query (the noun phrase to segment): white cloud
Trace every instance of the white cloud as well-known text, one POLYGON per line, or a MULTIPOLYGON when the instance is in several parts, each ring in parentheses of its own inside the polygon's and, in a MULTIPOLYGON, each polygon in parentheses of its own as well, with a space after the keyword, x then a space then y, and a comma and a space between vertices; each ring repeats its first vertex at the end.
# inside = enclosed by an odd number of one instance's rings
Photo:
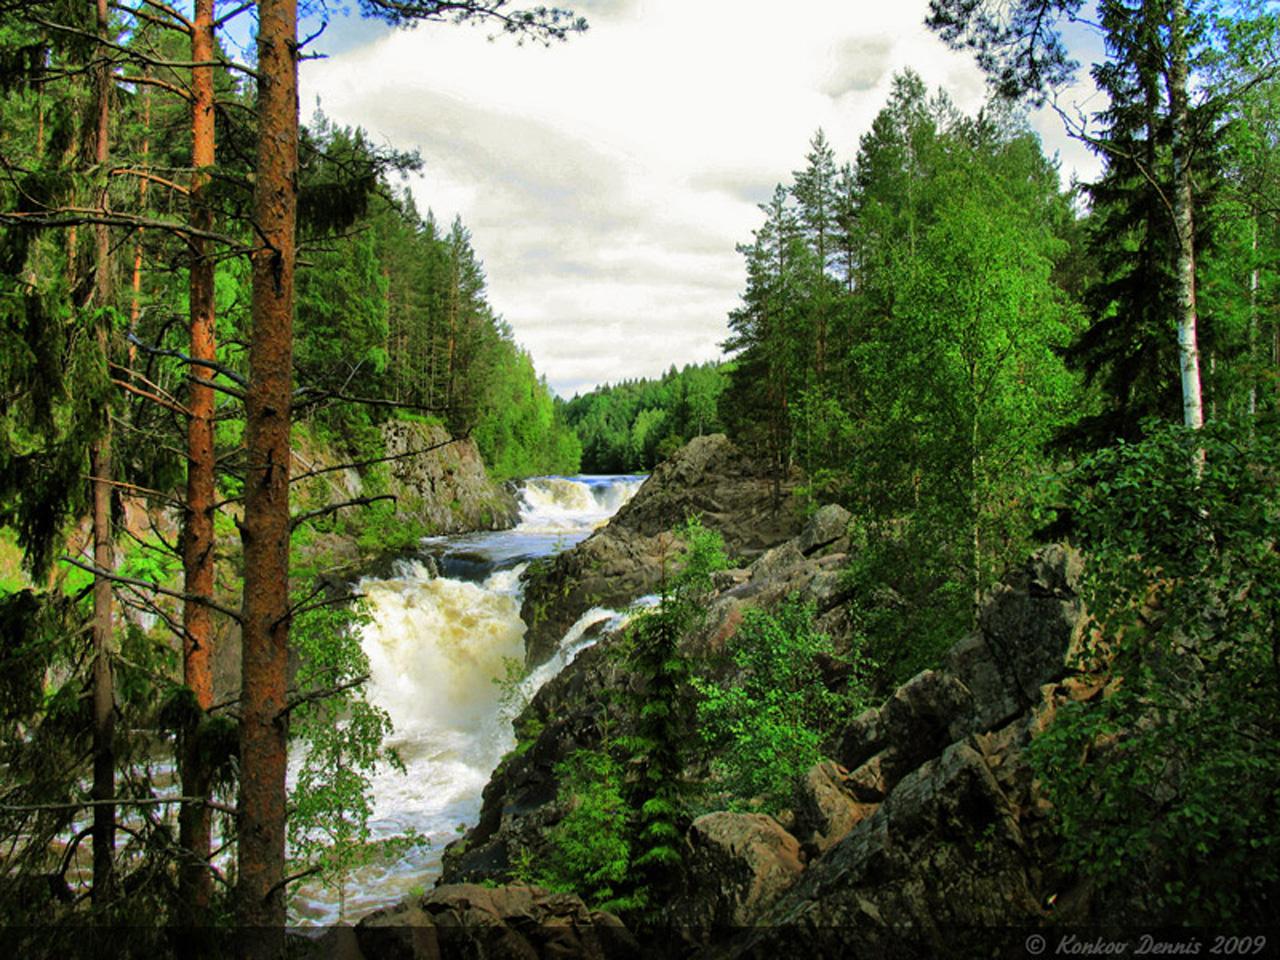
MULTIPOLYGON (((913 66, 931 86, 944 86, 962 110, 976 110, 984 96, 983 81, 968 55, 949 51, 924 29, 925 0, 875 5, 855 0, 792 0, 785 10, 760 0, 589 0, 577 5, 593 24, 587 33, 549 48, 486 38, 485 29, 436 25, 382 35, 303 68, 303 104, 321 96, 325 112, 340 123, 357 124, 398 147, 421 150, 426 170, 411 182, 419 205, 445 222, 460 213, 488 270, 491 300, 556 389, 565 395, 604 381, 656 374, 674 365, 715 357, 745 277, 735 244, 747 241, 773 186, 803 164, 809 137, 822 126, 841 160, 853 158, 859 138, 882 106, 894 71, 913 66)), ((1062 140, 1054 118, 1037 124, 1047 141, 1062 140)))

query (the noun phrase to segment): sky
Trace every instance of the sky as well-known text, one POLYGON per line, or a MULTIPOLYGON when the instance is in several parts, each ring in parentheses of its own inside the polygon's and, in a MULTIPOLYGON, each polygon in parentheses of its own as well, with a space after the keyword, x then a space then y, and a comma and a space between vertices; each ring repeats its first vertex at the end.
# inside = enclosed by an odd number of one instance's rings
MULTIPOLYGON (((425 168, 407 180, 419 208, 446 224, 460 215, 487 270, 490 300, 556 392, 566 398, 605 382, 659 375, 673 365, 716 359, 745 282, 745 265, 737 249, 763 221, 758 206, 803 166, 810 139, 821 127, 841 163, 854 159, 859 139, 885 102, 893 73, 911 66, 933 87, 943 87, 962 110, 974 113, 985 99, 984 80, 968 54, 953 52, 923 27, 928 0, 626 0, 588 0, 571 5, 589 19, 589 31, 548 47, 517 43, 482 26, 431 24, 396 31, 359 19, 336 19, 313 46, 328 57, 303 62, 300 99, 304 121, 319 103, 333 122, 365 128, 376 142, 421 153, 425 168)), ((1073 171, 1087 179, 1097 171, 1096 161, 1078 144, 1065 138, 1058 116, 1046 111, 1031 118, 1049 153, 1060 152, 1065 181, 1073 171)), ((1091 105, 1082 87, 1064 93, 1061 103, 1091 105)))

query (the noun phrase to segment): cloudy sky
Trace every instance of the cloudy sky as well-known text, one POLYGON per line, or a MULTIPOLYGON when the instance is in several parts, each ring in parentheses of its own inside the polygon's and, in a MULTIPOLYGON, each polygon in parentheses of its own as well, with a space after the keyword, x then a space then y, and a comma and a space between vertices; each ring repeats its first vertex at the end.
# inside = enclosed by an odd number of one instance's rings
MULTIPOLYGON (((490 300, 556 390, 565 398, 603 382, 659 374, 670 366, 719 357, 728 313, 737 303, 746 272, 734 244, 747 241, 762 219, 757 206, 803 165, 810 137, 821 126, 841 162, 853 159, 860 136, 883 105, 893 73, 910 65, 969 112, 984 100, 983 81, 968 55, 950 52, 923 28, 926 0, 791 0, 785 6, 764 0, 590 0, 574 5, 590 19, 590 30, 552 48, 488 39, 490 29, 433 24, 396 32, 359 20, 335 20, 315 46, 330 57, 304 63, 301 94, 304 119, 319 98, 326 113, 338 123, 362 126, 381 142, 422 153, 424 171, 409 181, 421 210, 429 207, 445 223, 460 214, 488 273, 490 300)), ((1064 168, 1090 175, 1096 167, 1086 153, 1064 137, 1056 115, 1033 118, 1049 150, 1060 150, 1064 168)))

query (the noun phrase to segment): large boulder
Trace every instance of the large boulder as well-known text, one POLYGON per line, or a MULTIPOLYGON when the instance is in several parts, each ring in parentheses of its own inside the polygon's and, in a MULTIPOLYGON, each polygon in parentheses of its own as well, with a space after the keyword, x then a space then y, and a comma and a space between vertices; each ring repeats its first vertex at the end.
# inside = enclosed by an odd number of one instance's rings
POLYGON ((548 659, 569 627, 593 605, 620 607, 658 587, 666 561, 675 547, 670 531, 692 516, 698 516, 705 526, 722 534, 728 554, 750 560, 799 533, 802 525, 793 496, 799 477, 795 473, 779 478, 766 464, 747 455, 721 434, 696 438, 655 469, 634 497, 603 527, 586 540, 547 563, 531 567, 526 579, 521 615, 526 624, 526 662, 532 668, 548 659))
POLYGON ((951 745, 904 778, 879 808, 825 855, 811 864, 802 878, 767 911, 753 919, 757 929, 727 952, 745 956, 973 956, 1004 929, 1034 925, 1046 918, 1042 876, 1029 852, 1019 799, 1031 789, 1030 775, 1023 767, 1013 783, 1002 784, 992 767, 1012 761, 1011 743, 995 757, 984 754, 984 744, 975 737, 951 745))
POLYGON ((619 920, 611 914, 589 910, 578 897, 523 885, 496 887, 465 884, 439 887, 426 896, 377 911, 362 920, 356 928, 356 939, 362 955, 369 960, 486 960, 505 957, 514 960, 625 960, 642 956, 637 943, 619 920))
POLYGON ((858 797, 847 770, 834 761, 824 761, 812 766, 797 786, 792 812, 794 819, 792 830, 809 858, 820 856, 844 838, 859 823, 875 812, 883 795, 864 800, 858 797))
POLYGON ((696 943, 709 943, 729 932, 750 925, 799 879, 804 867, 799 842, 774 819, 762 814, 722 812, 706 814, 693 822, 687 837, 685 893, 667 908, 672 921, 696 943))

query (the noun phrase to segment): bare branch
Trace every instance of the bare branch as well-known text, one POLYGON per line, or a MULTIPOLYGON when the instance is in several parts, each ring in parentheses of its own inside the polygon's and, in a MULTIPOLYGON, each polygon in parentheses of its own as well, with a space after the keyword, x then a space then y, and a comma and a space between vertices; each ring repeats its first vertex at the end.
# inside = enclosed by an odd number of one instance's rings
POLYGON ((145 5, 157 10, 177 21, 190 32, 193 26, 191 22, 175 8, 158 0, 141 0, 140 6, 145 5))
POLYGON ((215 30, 219 29, 228 22, 246 12, 254 7, 256 3, 251 0, 230 11, 214 22, 213 27, 215 30))
POLYGON ((376 502, 389 500, 395 502, 398 498, 390 493, 376 496, 358 498, 330 504, 324 507, 297 515, 291 518, 290 525, 291 530, 310 520, 353 506, 369 505, 376 502))
POLYGON ((157 347, 141 340, 130 331, 126 336, 129 341, 150 354, 156 356, 163 356, 178 359, 190 365, 206 367, 231 380, 243 388, 249 386, 246 378, 230 368, 213 360, 195 358, 176 350, 157 347))
POLYGON ((190 193, 187 187, 149 172, 132 168, 117 168, 110 172, 110 176, 133 176, 168 188, 185 196, 190 193))
POLYGON ((327 607, 345 605, 353 600, 361 598, 365 594, 353 593, 331 598, 291 609, 288 614, 288 618, 294 618, 313 611, 327 607))
POLYGON ((53 31, 92 40, 98 45, 122 54, 129 60, 145 63, 157 67, 178 70, 187 70, 199 67, 219 67, 240 72, 260 81, 260 76, 256 71, 246 65, 224 58, 207 61, 185 61, 167 60, 149 55, 140 50, 102 39, 95 33, 47 20, 41 17, 31 16, 31 21, 53 31))
POLYGON ((284 719, 290 711, 307 704, 325 699, 366 683, 370 678, 370 674, 364 674, 346 682, 327 688, 311 692, 295 699, 291 699, 277 715, 276 721, 284 719))
POLYGON ((264 896, 264 899, 269 900, 277 891, 282 889, 289 884, 306 878, 320 872, 321 866, 314 866, 300 872, 285 877, 271 887, 264 896))
POLYGON ((191 416, 190 411, 179 405, 136 387, 126 381, 113 377, 112 383, 119 386, 127 391, 145 399, 152 401, 165 408, 184 416, 191 416))
POLYGON ((429 406, 379 398, 371 398, 348 395, 340 391, 330 391, 312 387, 303 387, 296 391, 297 396, 304 399, 296 400, 294 406, 295 410, 317 405, 326 401, 333 400, 371 406, 377 406, 433 413, 442 412, 448 408, 437 406, 429 406))
POLYGON ((467 438, 463 437, 457 437, 422 448, 386 456, 357 461, 353 461, 332 466, 316 469, 289 478, 291 483, 332 472, 349 469, 356 469, 381 463, 395 461, 425 454, 460 441, 467 438))
POLYGON ((60 207, 29 211, 0 210, 0 224, 55 228, 99 224, 135 229, 151 229, 165 231, 184 237, 197 237, 223 244, 241 253, 250 252, 240 241, 215 232, 196 229, 185 223, 124 213, 96 208, 60 207))
POLYGON ((157 87, 187 101, 191 100, 191 92, 177 83, 171 83, 155 77, 148 77, 141 74, 132 74, 116 73, 114 78, 121 83, 138 83, 148 87, 157 87))
POLYGON ((0 811, 17 813, 26 812, 74 811, 79 809, 103 806, 127 806, 142 807, 177 803, 202 805, 231 814, 236 814, 235 808, 214 800, 202 797, 173 797, 129 798, 89 799, 74 802, 21 805, 0 804, 0 811))
POLYGON ((96 483, 102 483, 149 498, 158 500, 179 509, 185 509, 185 503, 163 492, 122 481, 90 475, 86 475, 84 479, 96 483))
POLYGON ((241 613, 224 606, 207 597, 169 589, 147 581, 122 576, 79 561, 73 558, 63 556, 61 560, 95 575, 111 581, 145 589, 188 602, 200 603, 233 619, 241 623, 242 617, 241 613))
POLYGON ((182 34, 189 34, 190 30, 189 24, 167 20, 161 17, 145 12, 140 8, 131 7, 119 2, 110 2, 109 7, 127 13, 135 18, 155 25, 163 29, 167 29, 182 34))

